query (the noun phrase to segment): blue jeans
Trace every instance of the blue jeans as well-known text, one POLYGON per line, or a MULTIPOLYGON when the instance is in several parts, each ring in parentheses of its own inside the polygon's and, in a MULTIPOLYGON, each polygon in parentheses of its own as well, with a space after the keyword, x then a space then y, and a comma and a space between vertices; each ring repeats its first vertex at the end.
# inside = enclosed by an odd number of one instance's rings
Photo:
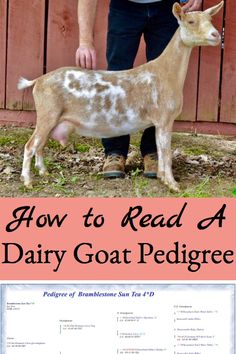
MULTIPOLYGON (((159 2, 147 4, 142 4, 136 3, 126 0, 111 0, 108 20, 107 53, 108 70, 124 70, 132 68, 139 47, 141 36, 144 36, 146 47, 146 55, 147 61, 152 60, 160 55, 172 37, 177 28, 177 22, 172 13, 172 7, 175 0, 163 0, 159 2)), ((129 149, 130 135, 118 137, 102 139, 106 155, 117 153, 126 157, 129 149)), ((142 156, 156 151, 155 134, 155 128, 152 127, 145 130, 142 136, 140 149, 142 156)))

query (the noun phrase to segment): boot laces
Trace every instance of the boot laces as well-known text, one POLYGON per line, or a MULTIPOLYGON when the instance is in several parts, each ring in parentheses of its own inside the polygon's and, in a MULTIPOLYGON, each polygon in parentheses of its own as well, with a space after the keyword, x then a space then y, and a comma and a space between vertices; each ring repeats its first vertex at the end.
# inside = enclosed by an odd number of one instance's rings
POLYGON ((123 160, 123 156, 116 154, 112 154, 107 156, 107 161, 108 163, 112 162, 116 163, 114 162, 121 162, 119 161, 123 160))

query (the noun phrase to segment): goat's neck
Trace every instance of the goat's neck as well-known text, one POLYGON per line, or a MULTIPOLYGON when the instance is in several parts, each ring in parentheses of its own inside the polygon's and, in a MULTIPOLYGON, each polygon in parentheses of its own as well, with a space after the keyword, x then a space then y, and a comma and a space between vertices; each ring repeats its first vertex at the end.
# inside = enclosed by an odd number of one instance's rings
POLYGON ((175 85, 179 90, 183 90, 183 88, 188 68, 189 61, 191 52, 193 47, 186 46, 182 41, 180 35, 180 29, 177 30, 173 37, 164 51, 160 57, 153 61, 153 63, 156 67, 157 71, 161 68, 163 68, 163 72, 165 76, 168 75, 171 81, 174 79, 175 85))

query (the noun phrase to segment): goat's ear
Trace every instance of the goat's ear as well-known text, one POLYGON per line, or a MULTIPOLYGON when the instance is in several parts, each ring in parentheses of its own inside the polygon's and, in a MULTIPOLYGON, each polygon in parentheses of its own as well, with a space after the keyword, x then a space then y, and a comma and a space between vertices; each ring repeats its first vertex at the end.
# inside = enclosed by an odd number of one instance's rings
POLYGON ((175 2, 177 3, 174 3, 172 10, 173 14, 176 18, 179 21, 177 22, 183 21, 184 16, 185 16, 182 8, 179 3, 175 2))
POLYGON ((219 4, 205 10, 204 13, 206 13, 210 15, 211 16, 213 16, 218 13, 223 6, 224 5, 224 1, 221 1, 219 4))

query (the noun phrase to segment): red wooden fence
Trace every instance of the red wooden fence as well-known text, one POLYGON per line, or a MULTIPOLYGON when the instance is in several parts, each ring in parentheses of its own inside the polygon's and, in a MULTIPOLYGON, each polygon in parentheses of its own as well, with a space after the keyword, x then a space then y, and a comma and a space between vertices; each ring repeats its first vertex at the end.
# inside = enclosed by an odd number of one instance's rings
POLYGON ((7 17, 7 6, 6 1, 4 1, 0 0, 0 51, 0 109, 5 107, 5 84, 6 86, 5 79, 6 59, 6 31, 7 23, 6 25, 7 17))
MULTIPOLYGON (((16 86, 19 76, 24 76, 30 79, 34 78, 46 72, 61 66, 74 65, 74 57, 78 42, 77 7, 77 0, 0 0, 0 124, 6 124, 13 123, 17 125, 35 123, 35 114, 31 90, 17 91, 16 86)), ((234 0, 226 0, 224 10, 214 17, 213 22, 220 31, 224 30, 224 42, 222 47, 207 47, 193 50, 185 87, 184 108, 180 118, 175 127, 176 130, 182 130, 236 135, 236 18, 234 14, 234 0)), ((106 68, 105 54, 108 0, 99 1, 95 35, 96 45, 98 52, 98 68, 106 68)), ((143 42, 135 65, 144 62, 144 47, 143 42)), ((217 0, 204 0, 202 5, 206 8, 217 3, 217 0)))
POLYGON ((223 65, 223 72, 221 106, 221 112, 220 116, 222 122, 229 122, 236 123, 236 25, 235 6, 235 2, 233 1, 227 1, 226 7, 225 24, 225 46, 223 65))

